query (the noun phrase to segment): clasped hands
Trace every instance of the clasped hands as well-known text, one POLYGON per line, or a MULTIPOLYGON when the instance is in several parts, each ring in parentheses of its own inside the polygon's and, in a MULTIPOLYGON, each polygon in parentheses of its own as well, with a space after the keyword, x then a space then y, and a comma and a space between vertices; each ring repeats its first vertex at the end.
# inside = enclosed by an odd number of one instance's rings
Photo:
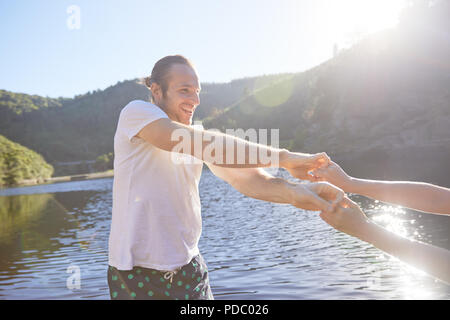
POLYGON ((297 207, 307 210, 321 211, 320 216, 324 221, 333 227, 338 230, 357 237, 363 233, 365 228, 370 222, 367 217, 358 205, 347 197, 343 191, 351 183, 351 179, 337 164, 330 160, 329 156, 325 153, 309 154, 296 153, 283 150, 280 154, 280 167, 284 168, 294 177, 303 180, 309 181, 309 183, 302 183, 292 184, 291 190, 292 204, 297 207))
POLYGON ((340 208, 358 207, 357 205, 349 199, 341 188, 346 179, 345 174, 330 158, 325 152, 310 154, 299 153, 283 150, 280 156, 280 166, 288 171, 293 177, 311 182, 304 184, 294 184, 292 196, 293 197, 292 204, 297 207, 308 210, 322 211, 326 216, 340 208))

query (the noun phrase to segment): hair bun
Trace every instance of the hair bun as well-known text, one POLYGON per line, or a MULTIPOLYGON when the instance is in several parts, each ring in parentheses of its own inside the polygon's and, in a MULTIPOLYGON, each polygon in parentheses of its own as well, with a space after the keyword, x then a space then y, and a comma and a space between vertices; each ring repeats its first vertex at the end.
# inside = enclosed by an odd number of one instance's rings
POLYGON ((145 77, 144 81, 145 79, 145 84, 149 89, 151 86, 151 81, 150 77, 145 77))

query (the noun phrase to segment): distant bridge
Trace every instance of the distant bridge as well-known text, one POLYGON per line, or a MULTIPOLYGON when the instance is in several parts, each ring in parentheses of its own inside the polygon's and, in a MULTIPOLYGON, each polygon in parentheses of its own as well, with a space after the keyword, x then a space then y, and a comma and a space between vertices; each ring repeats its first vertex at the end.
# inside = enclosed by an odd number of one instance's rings
POLYGON ((96 161, 94 160, 79 160, 79 161, 57 162, 50 163, 54 166, 55 170, 55 174, 60 175, 72 175, 84 173, 92 173, 96 171, 94 167, 96 161))
POLYGON ((87 164, 85 165, 90 165, 95 163, 95 160, 79 160, 81 161, 64 162, 55 162, 54 165, 61 166, 69 166, 78 165, 82 165, 87 164))

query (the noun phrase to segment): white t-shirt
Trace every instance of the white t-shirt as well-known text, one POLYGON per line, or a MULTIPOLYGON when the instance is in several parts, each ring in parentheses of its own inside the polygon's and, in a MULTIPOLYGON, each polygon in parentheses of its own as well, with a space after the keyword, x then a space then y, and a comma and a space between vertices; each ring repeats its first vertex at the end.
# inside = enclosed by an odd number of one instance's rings
MULTIPOLYGON (((171 155, 175 154, 158 148, 135 135, 148 124, 162 118, 168 118, 167 114, 157 106, 145 101, 134 100, 122 109, 114 139, 114 173, 112 218, 109 242, 109 264, 120 270, 131 270, 135 265, 164 271, 172 271, 186 264, 199 253, 198 244, 202 229, 201 210, 198 187, 203 165, 201 161, 185 161, 188 163, 173 162, 171 155)), ((194 159, 188 155, 176 154, 180 156, 194 159)))

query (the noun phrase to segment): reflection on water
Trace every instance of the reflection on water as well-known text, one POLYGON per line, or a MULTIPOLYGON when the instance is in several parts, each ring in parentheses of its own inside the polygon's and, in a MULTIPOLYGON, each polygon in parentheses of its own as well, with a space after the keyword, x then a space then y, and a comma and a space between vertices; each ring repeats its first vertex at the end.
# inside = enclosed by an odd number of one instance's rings
MULTIPOLYGON (((109 231, 111 200, 109 192, 81 191, 73 191, 49 194, 35 194, 0 197, 0 203, 10 208, 19 208, 19 212, 2 210, 2 237, 0 237, 0 297, 14 299, 60 299, 106 297, 105 292, 108 286, 103 276, 107 255, 107 239, 109 231), (81 289, 72 291, 67 289, 68 268, 73 265, 80 266, 82 284, 81 289), (3 217, 7 223, 7 227, 3 228, 3 217)), ((102 182, 110 186, 110 180, 102 182)), ((41 187, 44 192, 46 187, 41 187)))
MULTIPOLYGON (((208 264, 213 292, 216 299, 450 299, 449 286, 384 254, 370 245, 334 230, 323 222, 315 212, 306 212, 287 205, 274 204, 247 198, 205 170, 200 183, 203 220, 203 232, 199 247, 208 264)), ((109 299, 106 277, 107 251, 112 201, 112 178, 0 190, 0 299, 109 299), (77 267, 80 271, 80 288, 67 286, 77 267)), ((449 217, 419 213, 355 196, 354 200, 359 203, 373 220, 397 233, 449 249, 449 217)))
POLYGON ((0 243, 3 244, 10 243, 13 238, 13 235, 28 228, 25 227, 34 221, 39 220, 43 213, 47 211, 47 206, 52 197, 48 194, 30 195, 19 195, 8 197, 0 197, 0 243))

